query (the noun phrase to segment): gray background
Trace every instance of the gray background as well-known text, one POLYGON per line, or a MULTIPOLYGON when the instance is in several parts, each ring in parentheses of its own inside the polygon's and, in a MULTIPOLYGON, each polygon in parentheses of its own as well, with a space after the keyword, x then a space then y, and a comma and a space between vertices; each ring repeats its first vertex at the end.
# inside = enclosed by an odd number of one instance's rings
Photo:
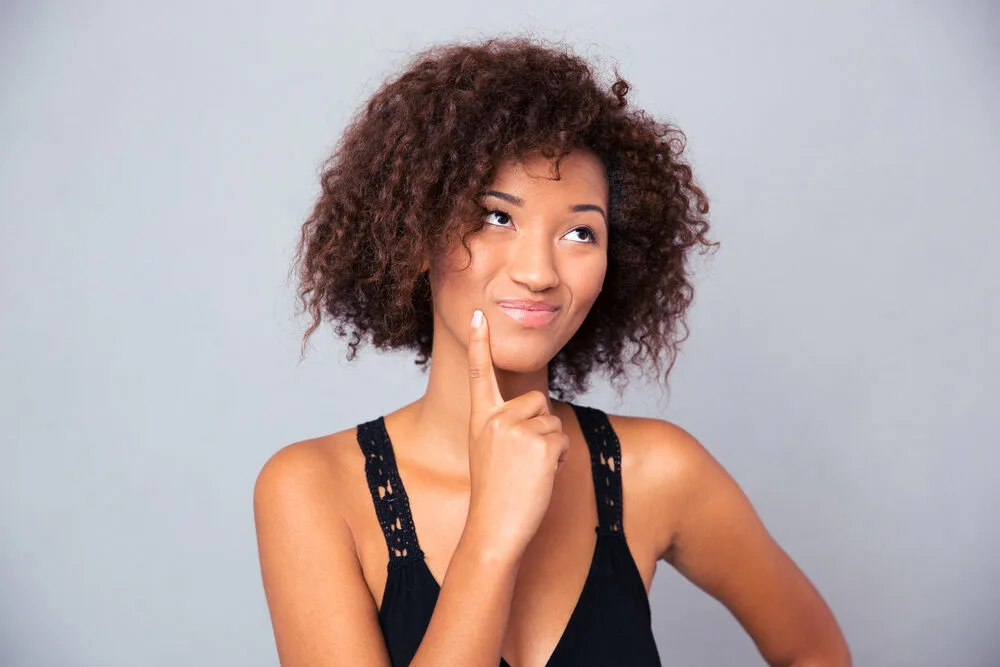
MULTIPOLYGON (((287 272, 298 230, 318 190, 318 169, 354 109, 414 51, 438 41, 523 30, 572 42, 604 72, 617 60, 641 107, 684 128, 696 173, 712 199, 713 234, 723 248, 699 270, 691 336, 674 371, 669 404, 654 385, 635 381, 620 404, 600 377, 580 402, 618 413, 664 417, 693 432, 737 478, 773 534, 824 594, 847 634, 857 665, 1000 665, 997 455, 998 214, 1000 210, 1000 14, 995 3, 659 3, 625 0, 552 6, 517 0, 503 3, 403 3, 5 2, 0 11, 0 264, 2 268, 0 526, 0 662, 4 665, 277 665, 258 567, 250 498, 255 475, 271 452, 290 442, 347 428, 417 398, 427 381, 404 355, 365 353, 351 365, 328 327, 321 329, 304 364, 296 356, 305 318, 295 319, 287 272)), ((661 563, 651 592, 656 638, 666 665, 761 665, 753 643, 724 608, 661 563)))

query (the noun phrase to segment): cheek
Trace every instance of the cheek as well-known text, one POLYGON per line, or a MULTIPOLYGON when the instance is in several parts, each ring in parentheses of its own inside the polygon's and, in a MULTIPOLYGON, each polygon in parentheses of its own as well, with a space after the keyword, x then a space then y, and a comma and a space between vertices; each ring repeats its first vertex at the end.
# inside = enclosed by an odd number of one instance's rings
POLYGON ((601 261, 597 261, 585 267, 578 267, 569 275, 573 277, 570 286, 573 296, 572 330, 575 331, 589 315, 602 290, 607 267, 606 262, 602 257, 601 261))
POLYGON ((584 299, 589 300, 590 306, 596 300, 603 288, 603 285, 607 270, 607 261, 606 257, 602 256, 590 265, 575 272, 575 275, 579 276, 576 293, 584 299))
POLYGON ((429 276, 435 310, 443 314, 459 311, 470 311, 477 305, 483 293, 482 271, 477 269, 477 259, 474 251, 470 262, 469 256, 462 250, 452 253, 436 265, 432 265, 429 276))
POLYGON ((602 258, 601 262, 594 268, 593 272, 586 274, 591 277, 587 282, 585 292, 589 300, 588 309, 593 306, 603 289, 607 271, 607 263, 606 258, 602 258))
POLYGON ((475 301, 482 298, 489 282, 502 266, 502 256, 495 249, 479 242, 474 237, 468 239, 468 252, 460 247, 452 249, 441 263, 441 267, 436 276, 437 281, 453 298, 463 301, 475 301))
POLYGON ((496 255, 475 233, 466 237, 466 248, 456 241, 452 243, 447 252, 439 259, 440 268, 439 273, 452 277, 464 279, 481 271, 484 266, 491 262, 496 255))

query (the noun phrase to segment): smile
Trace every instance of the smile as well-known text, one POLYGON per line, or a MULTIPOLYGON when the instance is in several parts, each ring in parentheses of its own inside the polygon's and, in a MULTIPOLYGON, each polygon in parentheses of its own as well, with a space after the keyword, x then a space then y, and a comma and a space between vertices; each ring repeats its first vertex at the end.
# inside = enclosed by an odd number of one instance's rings
POLYGON ((523 325, 536 327, 545 325, 552 321, 556 315, 558 311, 545 309, 541 310, 533 309, 527 309, 501 305, 501 309, 509 316, 516 321, 523 325))

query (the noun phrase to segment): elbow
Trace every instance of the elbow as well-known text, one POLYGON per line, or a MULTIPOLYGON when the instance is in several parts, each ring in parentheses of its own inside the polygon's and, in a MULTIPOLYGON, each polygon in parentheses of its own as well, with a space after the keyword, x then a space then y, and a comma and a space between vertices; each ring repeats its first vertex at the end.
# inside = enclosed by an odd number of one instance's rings
POLYGON ((827 626, 823 632, 814 634, 809 640, 804 640, 795 651, 769 663, 770 667, 853 667, 853 658, 845 638, 836 623, 827 626))
POLYGON ((797 658, 789 663, 783 663, 782 667, 853 667, 853 659, 848 646, 842 637, 838 637, 821 648, 809 651, 807 655, 797 658))

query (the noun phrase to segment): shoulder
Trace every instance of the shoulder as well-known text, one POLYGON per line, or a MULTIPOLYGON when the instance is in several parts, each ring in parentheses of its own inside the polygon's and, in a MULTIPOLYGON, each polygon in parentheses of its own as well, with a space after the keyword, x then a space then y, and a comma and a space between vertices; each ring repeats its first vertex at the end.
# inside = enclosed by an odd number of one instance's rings
POLYGON ((694 435, 682 426, 664 419, 607 414, 621 444, 623 484, 630 493, 628 501, 632 507, 639 506, 646 510, 646 515, 659 524, 659 550, 657 555, 668 561, 680 532, 702 505, 705 498, 732 496, 735 483, 718 461, 694 435))
POLYGON ((389 664, 379 630, 376 607, 359 556, 358 543, 349 519, 352 498, 367 492, 361 449, 350 441, 356 437, 356 427, 335 434, 288 444, 277 451, 261 467, 254 488, 254 517, 262 580, 281 664, 389 664), (360 475, 350 468, 361 460, 360 475))
POLYGON ((330 476, 336 474, 339 460, 346 457, 346 439, 357 431, 353 428, 324 436, 299 441, 283 446, 268 458, 258 474, 254 490, 260 492, 275 491, 292 487, 310 487, 328 481, 330 476))
POLYGON ((353 491, 358 482, 358 467, 362 480, 364 476, 364 456, 357 444, 357 427, 352 427, 338 432, 285 445, 269 457, 258 473, 253 490, 254 510, 259 522, 262 516, 279 518, 284 521, 297 517, 327 521, 331 518, 345 519, 354 498, 353 491))
POLYGON ((798 664, 796 657, 826 655, 830 661, 823 664, 851 665, 850 653, 834 616, 812 583, 772 537, 751 502, 736 481, 694 436, 678 425, 659 419, 608 416, 617 431, 621 427, 623 483, 627 491, 630 478, 636 493, 648 495, 644 521, 655 527, 660 538, 658 556, 672 565, 687 580, 723 604, 750 635, 768 664, 798 664))
POLYGON ((621 444, 623 470, 630 467, 637 479, 647 480, 663 491, 673 490, 701 483, 703 474, 711 474, 715 459, 695 436, 684 428, 672 422, 657 418, 607 414, 621 444))
POLYGON ((697 463, 699 458, 707 454, 706 450, 692 434, 682 427, 672 422, 658 418, 609 414, 608 418, 620 440, 623 457, 627 456, 635 464, 656 473, 658 477, 676 475, 684 471, 686 467, 697 463))

